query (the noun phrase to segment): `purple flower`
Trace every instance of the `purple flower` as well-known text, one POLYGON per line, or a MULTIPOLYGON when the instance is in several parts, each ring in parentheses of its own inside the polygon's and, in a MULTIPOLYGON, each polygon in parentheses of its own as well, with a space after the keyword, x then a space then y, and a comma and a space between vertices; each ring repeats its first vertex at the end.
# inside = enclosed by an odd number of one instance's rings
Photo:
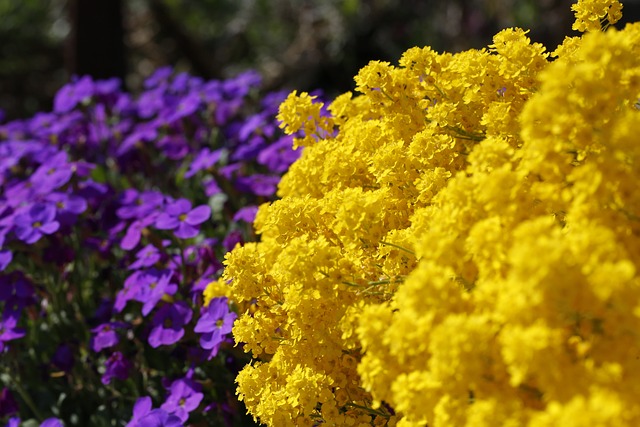
POLYGON ((247 141, 251 135, 255 133, 258 134, 272 134, 273 129, 269 129, 266 133, 263 129, 267 123, 267 117, 263 114, 254 114, 247 119, 241 126, 238 132, 238 137, 240 141, 247 141))
POLYGON ((250 176, 237 178, 236 185, 240 191, 252 193, 256 195, 270 197, 275 194, 280 178, 279 176, 266 175, 262 174, 255 174, 250 176))
POLYGON ((206 269, 202 273, 203 276, 209 275, 213 275, 217 271, 222 268, 222 266, 219 261, 216 254, 215 248, 219 247, 219 240, 214 238, 205 238, 199 246, 198 249, 198 258, 207 265, 206 269))
POLYGON ((191 115, 198 110, 201 104, 201 96, 198 92, 193 92, 182 98, 180 100, 171 112, 166 119, 166 123, 172 123, 178 120, 191 115))
POLYGON ((19 411, 19 406, 13 395, 9 389, 4 386, 0 392, 0 418, 15 414, 19 411))
POLYGON ((259 86, 261 82, 261 75, 255 71, 250 70, 240 74, 233 78, 222 83, 223 90, 227 96, 240 98, 246 96, 253 87, 259 86))
POLYGON ((6 342, 24 337, 26 332, 21 328, 17 328, 17 315, 10 314, 0 322, 0 353, 4 351, 6 342))
POLYGON ((198 172, 202 170, 207 169, 214 165, 220 158, 223 150, 218 150, 212 151, 208 148, 203 148, 194 159, 191 163, 189 168, 185 174, 185 178, 190 178, 198 172))
POLYGON ((156 147, 162 150, 162 151, 169 159, 174 161, 179 160, 185 157, 189 152, 190 148, 189 143, 186 138, 182 135, 168 135, 163 137, 156 143, 156 147))
POLYGON ((195 77, 191 77, 187 72, 181 72, 175 76, 169 87, 172 92, 179 93, 183 93, 187 91, 191 88, 199 88, 202 84, 202 79, 195 77))
POLYGON ((114 352, 105 362, 105 371, 101 378, 101 382, 106 385, 110 384, 111 380, 115 378, 119 380, 125 380, 128 378, 133 367, 132 363, 124 357, 122 353, 118 352, 114 352))
POLYGON ((60 225, 59 222, 55 221, 56 211, 52 204, 44 203, 37 203, 32 205, 25 211, 16 215, 14 219, 15 229, 15 233, 18 238, 28 244, 34 243, 40 239, 43 234, 51 234, 57 231, 60 225))
POLYGON ((113 312, 113 302, 110 298, 106 298, 102 297, 97 309, 92 317, 88 319, 88 323, 90 324, 107 323, 112 316, 113 312))
POLYGON ((212 80, 203 84, 201 90, 204 96, 205 102, 214 104, 214 105, 219 103, 223 100, 222 87, 222 82, 219 80, 212 80))
POLYGON ((115 153, 120 156, 126 153, 136 146, 143 142, 147 142, 155 140, 158 136, 158 132, 155 126, 150 126, 147 122, 137 126, 135 131, 127 136, 122 142, 115 153))
POLYGON ((165 107, 164 90, 163 88, 158 88, 143 93, 138 100, 137 104, 138 106, 138 113, 141 118, 147 119, 152 117, 155 115, 165 107))
POLYGON ((253 136, 248 140, 241 143, 235 150, 231 156, 232 161, 243 161, 247 162, 251 161, 257 157, 257 156, 265 146, 265 139, 261 136, 253 136))
POLYGON ((6 188, 5 193, 6 200, 5 201, 10 207, 15 208, 22 207, 28 204, 38 196, 38 194, 35 189, 33 183, 27 180, 28 181, 19 181, 10 183, 6 188))
POLYGON ((62 423, 59 419, 55 418, 49 418, 45 420, 40 424, 40 427, 64 427, 62 423))
POLYGON ((129 189, 123 192, 121 196, 121 202, 122 206, 116 211, 118 218, 125 219, 143 219, 158 209, 164 202, 164 197, 161 192, 153 191, 146 191, 139 193, 135 190, 129 189))
POLYGON ((87 126, 87 142, 91 144, 94 147, 98 147, 101 142, 110 140, 111 131, 107 122, 108 118, 105 104, 97 104, 93 109, 92 119, 87 126))
POLYGON ((20 425, 20 418, 16 417, 13 417, 9 419, 8 422, 5 427, 19 427, 20 425))
POLYGON ((86 199, 92 200, 98 199, 101 203, 105 195, 110 190, 106 185, 96 182, 91 179, 87 179, 86 181, 80 182, 78 187, 77 195, 86 199))
POLYGON ((121 82, 119 78, 111 78, 109 79, 96 81, 94 85, 96 94, 104 96, 105 95, 110 95, 118 91, 121 85, 121 82))
POLYGON ((70 372, 75 362, 75 359, 73 349, 69 344, 61 344, 56 350, 54 354, 51 359, 51 363, 56 367, 62 371, 66 372, 70 372))
POLYGON ((277 141, 264 148, 258 155, 257 159, 258 163, 264 165, 272 172, 280 174, 286 171, 302 154, 302 149, 294 150, 292 142, 294 136, 288 135, 282 137, 277 141))
POLYGON ((235 176, 237 176, 239 172, 242 167, 242 163, 233 163, 218 169, 219 174, 228 180, 232 180, 235 176))
POLYGON ((19 163, 20 157, 14 155, 11 150, 7 145, 0 145, 0 185, 4 182, 5 178, 5 174, 13 167, 19 163))
POLYGON ((222 193, 222 191, 215 179, 211 178, 204 181, 203 180, 203 185, 205 192, 205 194, 209 197, 213 196, 214 195, 222 193))
POLYGON ((95 335, 91 339, 91 347, 94 352, 98 352, 105 348, 111 347, 115 345, 119 342, 119 338, 116 329, 126 327, 126 324, 119 322, 107 322, 109 323, 104 323, 91 330, 95 335))
POLYGON ((144 81, 144 85, 145 89, 151 89, 159 86, 162 84, 167 83, 169 79, 173 72, 171 66, 164 66, 166 67, 161 67, 155 70, 153 74, 144 81))
POLYGON ((203 334, 200 339, 200 345, 207 350, 212 350, 211 357, 216 355, 220 345, 224 340, 226 335, 230 333, 237 315, 229 310, 226 298, 217 298, 212 300, 208 306, 203 308, 202 315, 198 321, 194 329, 195 332, 203 334))
POLYGON ((173 230, 176 237, 184 239, 194 237, 198 234, 198 229, 196 226, 208 220, 211 214, 210 206, 202 205, 191 210, 191 202, 186 199, 180 199, 168 204, 165 211, 159 215, 155 223, 155 227, 162 230, 173 230))
POLYGON ((8 275, 0 275, 0 301, 5 301, 5 310, 4 317, 8 317, 10 312, 9 307, 22 307, 33 303, 35 292, 33 285, 27 280, 21 272, 14 272, 8 275))
MULTIPOLYGON (((6 237, 10 230, 12 225, 13 225, 13 217, 8 217, 6 218, 1 218, 0 221, 0 250, 4 245, 6 237), (3 223, 7 223, 6 225, 3 223)), ((1 217, 1 213, 0 211, 0 215, 1 217)))
POLYGON ((148 315, 162 298, 166 294, 173 295, 177 292, 178 288, 176 284, 170 283, 173 273, 172 271, 167 269, 161 270, 152 269, 143 271, 138 275, 136 285, 139 291, 135 294, 134 299, 143 303, 142 312, 144 316, 148 315))
POLYGON ((194 282, 190 290, 190 292, 196 296, 200 295, 206 288, 208 284, 212 282, 214 278, 210 276, 203 276, 194 282))
POLYGON ((153 326, 148 339, 149 344, 153 347, 156 348, 162 345, 171 345, 179 341, 185 333, 183 327, 191 320, 192 312, 186 303, 181 300, 173 304, 169 304, 162 306, 154 316, 152 322, 153 326))
POLYGON ((223 246, 226 252, 230 251, 238 244, 243 244, 244 242, 242 234, 239 230, 234 230, 230 232, 225 237, 223 241, 223 246))
POLYGON ((286 90, 281 90, 268 93, 262 98, 261 105, 265 112, 274 116, 277 114, 280 105, 287 97, 290 91, 286 90))
POLYGON ((94 94, 94 84, 90 76, 85 76, 80 79, 67 84, 59 90, 54 99, 54 111, 57 113, 65 113, 71 111, 75 106, 89 98, 94 94))
POLYGON ((74 169, 74 165, 68 162, 66 152, 59 152, 40 166, 33 174, 30 178, 30 181, 39 193, 43 194, 61 187, 67 183, 73 175, 74 169))
POLYGON ((94 164, 83 161, 77 161, 72 163, 72 170, 76 176, 85 178, 89 176, 96 167, 96 165, 94 164))
POLYGON ((118 293, 114 307, 117 312, 121 312, 124 308, 129 300, 135 300, 143 303, 142 313, 146 316, 162 298, 165 294, 174 295, 177 291, 177 285, 170 283, 173 272, 167 269, 163 270, 152 269, 145 270, 138 270, 133 273, 125 280, 124 289, 118 293))
POLYGON ((34 115, 32 119, 29 122, 27 126, 29 129, 35 136, 47 139, 52 133, 51 127, 58 117, 57 114, 40 112, 34 115))
POLYGON ((236 222, 241 220, 252 224, 258 211, 258 206, 250 205, 239 209, 233 217, 233 221, 236 222))
POLYGON ((185 377, 174 381, 170 387, 170 393, 166 400, 161 406, 161 408, 169 413, 176 415, 182 422, 186 422, 190 413, 198 407, 204 396, 199 385, 189 378, 185 377))
POLYGON ((72 225, 76 217, 87 209, 87 203, 85 199, 81 197, 64 193, 54 192, 45 196, 45 200, 51 203, 56 207, 58 219, 62 225, 72 225))
POLYGON ((144 229, 155 221, 155 215, 146 218, 142 220, 137 220, 132 222, 127 229, 125 235, 122 239, 120 243, 121 248, 126 250, 130 250, 136 247, 140 241, 144 229))
POLYGON ((161 255, 158 249, 152 244, 148 244, 143 248, 136 254, 136 261, 129 266, 128 269, 133 270, 152 266, 156 263, 161 259, 161 255))
POLYGON ((124 284, 124 288, 120 290, 116 296, 114 304, 114 310, 118 313, 122 312, 126 306, 128 301, 132 300, 136 297, 138 290, 138 285, 137 281, 139 277, 142 273, 141 271, 136 271, 126 279, 124 284))
POLYGON ((12 260, 13 256, 12 252, 9 250, 0 250, 0 271, 4 271, 7 266, 9 265, 12 260))
POLYGON ((183 427, 183 424, 180 418, 161 409, 154 409, 140 419, 136 425, 136 427, 183 427))
MULTIPOLYGON (((73 111, 64 115, 56 115, 54 120, 51 123, 48 130, 49 131, 48 142, 54 142, 76 144, 79 136, 80 129, 83 128, 83 122, 85 118, 84 114, 80 111, 73 111)), ((41 163, 47 160, 52 155, 44 156, 39 152, 35 158, 41 163)), ((58 151, 57 147, 52 145, 51 149, 58 151)))
POLYGON ((133 416, 131 420, 127 423, 126 427, 137 427, 140 419, 149 413, 152 409, 152 402, 150 397, 146 396, 137 399, 133 409, 133 416))

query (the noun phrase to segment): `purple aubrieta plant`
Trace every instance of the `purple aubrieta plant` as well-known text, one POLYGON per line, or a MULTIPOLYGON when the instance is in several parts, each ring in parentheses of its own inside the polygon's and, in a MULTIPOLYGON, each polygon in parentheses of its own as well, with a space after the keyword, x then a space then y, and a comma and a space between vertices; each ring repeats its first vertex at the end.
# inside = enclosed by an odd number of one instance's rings
POLYGON ((163 305, 155 314, 152 319, 151 327, 151 331, 149 335, 148 341, 151 346, 155 348, 164 345, 171 345, 176 343, 184 336, 185 332, 184 328, 190 321, 192 317, 192 311, 186 302, 179 301, 175 303, 163 305))
POLYGON ((198 234, 199 230, 198 226, 209 219, 211 214, 210 206, 204 205, 199 206, 192 209, 192 205, 189 200, 182 198, 171 202, 166 205, 164 211, 157 216, 154 226, 161 230, 173 230, 173 234, 177 237, 182 239, 186 239, 194 237, 198 234))
POLYGON ((17 413, 0 415, 0 422, 10 422, 6 417, 43 420, 54 414, 65 425, 95 425, 95 417, 122 421, 133 417, 131 426, 182 425, 187 423, 255 425, 233 396, 235 374, 248 359, 231 345, 230 333, 236 315, 227 300, 220 299, 203 308, 202 289, 219 276, 225 251, 254 237, 250 226, 261 203, 273 199, 280 177, 301 153, 292 149, 292 137, 281 134, 274 116, 287 91, 259 96, 260 75, 250 71, 228 80, 208 81, 164 67, 149 77, 138 97, 121 91, 118 79, 96 81, 89 77, 75 78, 55 95, 53 112, 42 112, 29 119, 0 123, 0 355, 0 386, 17 396, 17 413))
POLYGON ((14 225, 14 232, 17 238, 28 244, 32 244, 38 241, 45 234, 51 234, 59 230, 60 224, 56 219, 56 210, 54 205, 49 203, 36 203, 27 207, 20 212, 16 214, 13 221, 14 225))
POLYGON ((185 377, 176 380, 172 382, 169 388, 169 393, 165 402, 161 405, 161 409, 178 417, 182 422, 186 422, 189 417, 189 413, 195 410, 199 406, 203 399, 202 386, 197 382, 192 380, 193 370, 190 370, 185 377))
POLYGON ((18 339, 24 337, 26 333, 24 329, 17 326, 18 321, 18 317, 13 313, 5 314, 0 322, 0 353, 5 349, 6 344, 10 341, 18 339))
POLYGON ((117 300, 116 309, 122 311, 127 300, 134 300, 143 304, 141 311, 143 316, 148 315, 164 296, 170 296, 175 294, 178 290, 178 286, 172 282, 172 278, 175 274, 173 269, 164 269, 160 270, 153 268, 139 270, 134 272, 124 281, 125 288, 120 292, 118 296, 124 295, 121 300, 117 300))
POLYGON ((127 423, 126 427, 183 427, 183 422, 179 416, 171 413, 163 409, 153 409, 152 405, 152 401, 150 397, 146 396, 138 399, 135 404, 133 410, 133 418, 127 423))
POLYGON ((209 358, 216 355, 221 344, 225 341, 225 337, 230 333, 234 322, 237 317, 236 313, 229 311, 227 298, 216 298, 210 301, 207 307, 202 308, 202 314, 194 328, 194 332, 201 334, 200 341, 200 345, 205 349, 211 351, 209 358))
POLYGON ((92 335, 90 347, 94 352, 98 352, 104 349, 113 347, 119 343, 120 339, 118 331, 125 328, 128 326, 126 322, 107 322, 101 324, 95 328, 91 329, 92 335))
POLYGON ((19 408, 18 404, 15 398, 11 392, 8 388, 4 387, 0 392, 0 418, 12 415, 18 412, 19 408))
POLYGON ((105 362, 104 372, 101 378, 101 382, 106 385, 111 383, 112 379, 125 380, 129 377, 133 368, 132 362, 125 357, 121 352, 113 352, 105 362))

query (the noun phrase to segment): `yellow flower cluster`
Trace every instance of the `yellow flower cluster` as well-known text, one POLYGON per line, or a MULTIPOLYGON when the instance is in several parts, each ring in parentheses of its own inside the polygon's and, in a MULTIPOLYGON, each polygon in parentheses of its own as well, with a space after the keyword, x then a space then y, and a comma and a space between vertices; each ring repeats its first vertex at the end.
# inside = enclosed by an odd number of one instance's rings
POLYGON ((576 20, 573 25, 573 29, 583 32, 588 31, 599 31, 620 20, 622 16, 622 4, 617 0, 580 0, 575 4, 571 6, 576 15, 576 20))
POLYGON ((569 38, 551 54, 516 28, 498 33, 489 49, 439 54, 428 48, 413 48, 404 53, 398 66, 375 61, 363 68, 355 79, 359 95, 343 94, 330 104, 328 116, 319 115, 322 105, 305 94, 292 93, 281 107, 281 118, 290 132, 305 128, 307 147, 279 186, 281 200, 261 207, 255 225, 263 240, 237 248, 227 256, 224 279, 212 287, 246 308, 234 327, 234 336, 255 359, 238 375, 238 394, 253 415, 268 426, 530 426, 639 426, 640 422, 640 193, 637 189, 640 178, 640 24, 629 25, 623 30, 593 31, 593 22, 618 20, 621 7, 618 1, 580 0, 575 7, 578 28, 590 31, 581 37, 569 38))

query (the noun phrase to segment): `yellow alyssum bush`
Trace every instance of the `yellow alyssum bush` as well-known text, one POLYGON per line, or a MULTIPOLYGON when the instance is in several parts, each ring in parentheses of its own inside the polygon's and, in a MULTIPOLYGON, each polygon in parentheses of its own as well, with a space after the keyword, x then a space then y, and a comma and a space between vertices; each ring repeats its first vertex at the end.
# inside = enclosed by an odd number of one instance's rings
POLYGON ((279 186, 280 200, 260 208, 255 225, 262 241, 237 248, 228 255, 223 280, 206 291, 208 298, 224 292, 245 310, 234 326, 234 336, 255 359, 237 377, 239 396, 253 415, 268 426, 530 426, 639 426, 640 416, 640 183, 640 24, 627 25, 623 30, 604 29, 621 17, 619 1, 582 0, 573 6, 581 37, 569 38, 551 54, 519 28, 499 32, 488 49, 439 54, 428 48, 410 48, 396 65, 373 61, 355 77, 358 95, 342 94, 322 113, 320 104, 306 94, 292 93, 281 107, 280 117, 289 133, 303 129, 306 136, 297 142, 306 149, 279 186))

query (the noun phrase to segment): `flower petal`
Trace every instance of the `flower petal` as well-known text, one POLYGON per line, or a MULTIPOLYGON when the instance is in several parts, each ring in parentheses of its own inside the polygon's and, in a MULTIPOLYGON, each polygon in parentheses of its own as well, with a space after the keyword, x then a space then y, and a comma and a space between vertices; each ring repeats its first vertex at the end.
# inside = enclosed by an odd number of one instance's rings
POLYGON ((176 237, 184 239, 195 237, 199 232, 199 229, 192 226, 184 222, 180 222, 178 227, 177 229, 174 233, 176 237))
POLYGON ((186 217, 184 222, 190 225, 198 225, 206 221, 210 218, 211 214, 211 210, 209 206, 205 205, 202 205, 195 208, 188 213, 186 217))
POLYGON ((170 230, 174 229, 181 224, 177 218, 166 213, 161 213, 156 220, 154 225, 157 229, 166 230, 170 230))
POLYGON ((58 221, 52 221, 47 223, 43 224, 38 228, 42 233, 47 234, 51 234, 55 232, 59 229, 60 225, 58 221))

